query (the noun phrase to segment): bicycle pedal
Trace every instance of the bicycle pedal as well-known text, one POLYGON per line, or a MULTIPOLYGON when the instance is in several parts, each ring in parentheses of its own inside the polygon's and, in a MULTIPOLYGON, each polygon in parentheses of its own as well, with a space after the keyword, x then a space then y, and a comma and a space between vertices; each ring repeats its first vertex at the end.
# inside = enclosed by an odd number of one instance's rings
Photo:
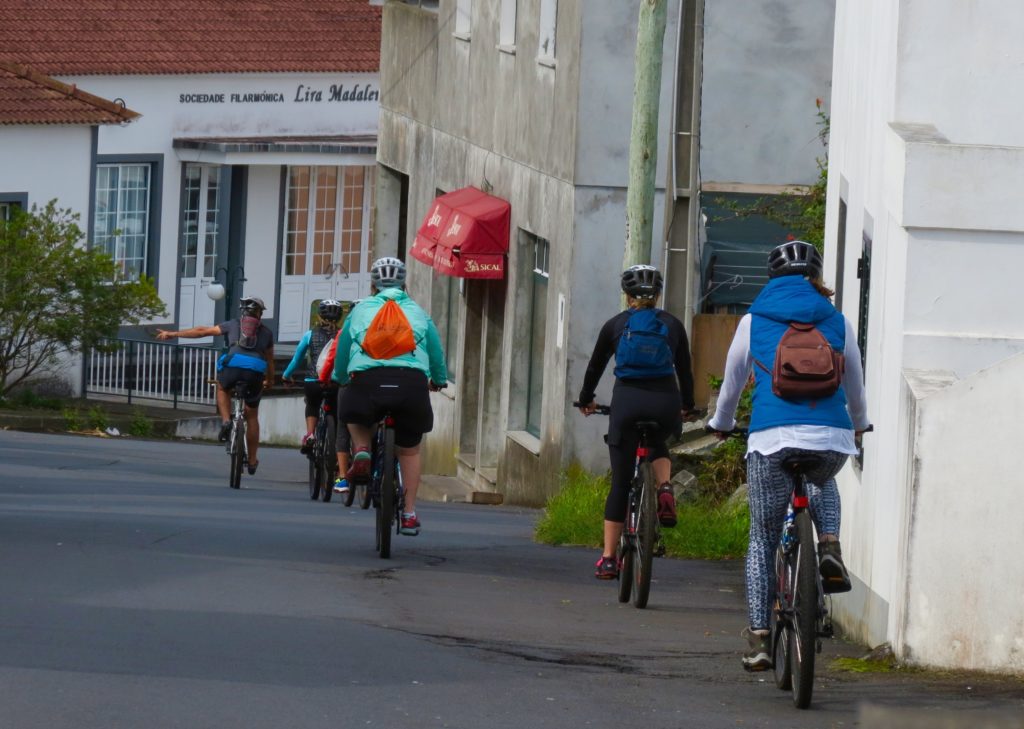
POLYGON ((661 557, 665 556, 666 552, 666 548, 664 544, 659 543, 655 548, 653 552, 653 556, 657 557, 661 557))

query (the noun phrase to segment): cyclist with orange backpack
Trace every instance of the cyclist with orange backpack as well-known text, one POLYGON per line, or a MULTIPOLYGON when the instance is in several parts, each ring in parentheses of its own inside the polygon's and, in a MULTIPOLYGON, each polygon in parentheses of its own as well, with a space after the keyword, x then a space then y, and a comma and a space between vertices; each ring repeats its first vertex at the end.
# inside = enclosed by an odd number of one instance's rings
POLYGON ((448 382, 445 359, 437 329, 429 316, 405 291, 406 266, 399 258, 383 257, 370 266, 372 295, 359 302, 348 315, 340 333, 336 350, 333 379, 344 387, 339 398, 339 419, 348 425, 353 447, 352 464, 347 473, 349 483, 367 483, 370 477, 371 459, 369 449, 373 426, 388 411, 395 417, 395 439, 405 492, 405 507, 400 527, 403 534, 417 535, 421 525, 415 511, 415 501, 421 474, 420 444, 423 434, 433 429, 433 414, 428 391, 440 390, 448 382))

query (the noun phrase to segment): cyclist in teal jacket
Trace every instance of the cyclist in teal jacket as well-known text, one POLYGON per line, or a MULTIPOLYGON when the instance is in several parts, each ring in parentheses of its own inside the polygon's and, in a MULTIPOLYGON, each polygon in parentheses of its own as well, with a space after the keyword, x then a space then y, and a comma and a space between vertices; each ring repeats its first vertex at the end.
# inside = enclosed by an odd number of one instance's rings
POLYGON ((395 438, 405 492, 405 507, 400 527, 403 534, 417 535, 421 525, 415 511, 415 502, 421 474, 420 444, 423 434, 432 430, 434 420, 428 392, 440 390, 448 382, 445 359, 437 329, 427 313, 405 291, 406 266, 397 258, 386 257, 375 261, 371 267, 372 295, 354 307, 344 322, 338 341, 333 379, 345 387, 339 399, 339 419, 348 425, 353 445, 352 463, 347 475, 349 483, 365 483, 370 477, 370 443, 373 425, 388 411, 395 417, 395 438), (387 359, 374 359, 363 348, 363 342, 376 314, 390 300, 397 303, 412 329, 415 347, 412 351, 387 359))

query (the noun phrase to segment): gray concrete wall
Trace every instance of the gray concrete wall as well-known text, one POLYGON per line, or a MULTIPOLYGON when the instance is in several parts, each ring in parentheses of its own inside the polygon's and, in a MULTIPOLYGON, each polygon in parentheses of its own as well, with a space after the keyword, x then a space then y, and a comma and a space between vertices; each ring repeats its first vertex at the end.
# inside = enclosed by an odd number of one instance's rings
POLYGON ((701 99, 701 181, 757 184, 812 184, 817 176, 816 160, 824 151, 817 139, 815 98, 830 99, 835 0, 719 0, 705 3, 702 94, 701 99))
MULTIPOLYGON (((620 0, 586 0, 581 20, 581 57, 578 100, 580 121, 578 125, 575 181, 577 185, 612 187, 625 187, 628 182, 628 168, 634 89, 635 54, 640 3, 620 0)), ((658 164, 655 183, 660 188, 664 187, 669 150, 666 142, 672 122, 675 53, 677 42, 679 0, 669 0, 663 54, 661 95, 659 105, 658 164)))
MULTIPOLYGON (((489 400, 486 438, 499 438, 498 485, 508 503, 541 505, 559 488, 558 473, 569 460, 579 460, 594 471, 607 469, 603 418, 584 419, 571 408, 600 326, 620 309, 618 281, 623 255, 637 4, 611 0, 562 0, 560 4, 555 68, 536 62, 539 0, 520 0, 515 54, 498 51, 497 0, 476 2, 469 41, 452 36, 454 1, 443 0, 438 15, 396 4, 385 5, 382 63, 382 98, 378 162, 410 176, 409 237, 413 236, 436 193, 474 184, 510 201, 513 211, 501 337, 501 355, 485 367, 483 396, 489 400), (550 251, 541 438, 524 433, 525 385, 523 375, 532 252, 518 246, 520 229, 550 241, 550 251)), ((456 459, 468 407, 478 392, 467 392, 466 361, 476 359, 482 343, 461 299, 455 386, 448 394, 434 397, 435 428, 425 443, 425 470, 437 473, 466 472, 456 459)), ((661 113, 665 130, 671 115, 677 0, 672 1, 669 15, 661 113)), ((436 287, 432 270, 412 260, 408 287, 415 298, 428 308, 436 287)), ((655 242, 660 240, 664 197, 659 193, 655 214, 655 242)), ((661 183, 668 149, 659 149, 661 183)), ((611 389, 601 389, 606 402, 611 389)))

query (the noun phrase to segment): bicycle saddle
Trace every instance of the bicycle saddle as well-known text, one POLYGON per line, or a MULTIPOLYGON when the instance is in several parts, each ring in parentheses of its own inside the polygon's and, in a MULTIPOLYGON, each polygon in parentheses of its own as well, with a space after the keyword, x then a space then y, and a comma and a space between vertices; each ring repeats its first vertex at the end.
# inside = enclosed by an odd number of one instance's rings
POLYGON ((633 426, 638 430, 650 434, 658 431, 661 427, 660 423, 653 421, 636 421, 633 426))
POLYGON ((822 458, 818 455, 802 453, 789 456, 783 459, 781 463, 782 468, 792 473, 804 473, 813 469, 822 463, 822 458))

